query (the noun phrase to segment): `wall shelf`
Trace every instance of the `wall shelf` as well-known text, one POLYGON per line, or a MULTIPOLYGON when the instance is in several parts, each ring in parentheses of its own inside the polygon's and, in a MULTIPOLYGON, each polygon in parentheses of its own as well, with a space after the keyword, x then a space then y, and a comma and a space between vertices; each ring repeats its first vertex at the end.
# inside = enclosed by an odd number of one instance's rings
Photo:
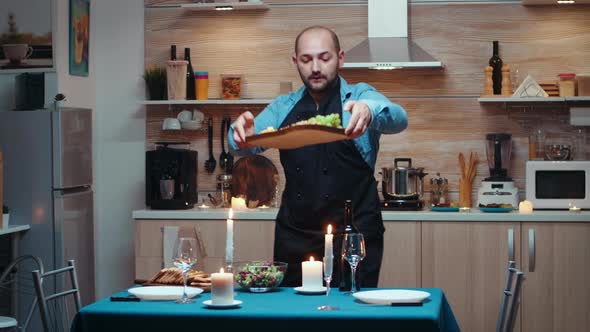
POLYGON ((483 103, 541 103, 564 102, 590 102, 590 96, 579 96, 575 97, 530 97, 526 98, 510 97, 482 97, 478 98, 478 102, 483 103))
POLYGON ((236 1, 234 2, 222 2, 200 3, 189 3, 171 4, 149 5, 144 8, 151 9, 170 9, 181 8, 186 10, 197 11, 209 11, 252 10, 266 10, 270 7, 262 1, 248 2, 240 2, 236 1))
POLYGON ((206 100, 148 100, 140 102, 145 105, 263 105, 270 104, 273 99, 237 99, 233 100, 217 99, 210 99, 206 100))

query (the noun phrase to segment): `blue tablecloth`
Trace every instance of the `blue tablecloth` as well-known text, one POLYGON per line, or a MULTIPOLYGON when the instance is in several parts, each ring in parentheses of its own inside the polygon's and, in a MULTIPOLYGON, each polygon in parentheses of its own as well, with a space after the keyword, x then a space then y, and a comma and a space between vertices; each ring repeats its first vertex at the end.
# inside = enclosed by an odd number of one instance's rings
MULTIPOLYGON (((293 288, 280 288, 277 292, 259 293, 236 292, 235 299, 243 301, 240 307, 231 309, 209 309, 202 302, 210 299, 210 293, 204 293, 196 297, 194 304, 177 304, 171 301, 112 302, 107 298, 82 308, 75 318, 71 330, 72 332, 113 331, 195 331, 205 327, 210 331, 297 331, 310 332, 315 331, 330 332, 353 331, 362 332, 379 328, 388 331, 440 331, 449 332, 460 331, 451 309, 442 291, 434 288, 420 289, 432 294, 421 306, 382 306, 365 304, 336 290, 327 297, 323 295, 298 295, 293 288), (338 311, 318 311, 317 306, 330 305, 339 307, 338 311)), ((126 296, 126 291, 114 295, 126 296)))

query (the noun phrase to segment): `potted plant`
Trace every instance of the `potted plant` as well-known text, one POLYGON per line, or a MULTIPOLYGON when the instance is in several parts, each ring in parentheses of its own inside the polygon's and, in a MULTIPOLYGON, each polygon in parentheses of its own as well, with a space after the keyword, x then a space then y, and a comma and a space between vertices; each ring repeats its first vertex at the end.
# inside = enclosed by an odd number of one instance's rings
POLYGON ((146 68, 143 77, 148 91, 149 99, 152 100, 167 100, 167 91, 166 68, 158 66, 153 66, 155 67, 146 68))
POLYGON ((29 46, 32 40, 32 34, 28 33, 24 34, 19 32, 14 18, 14 14, 10 13, 9 12, 8 19, 9 28, 8 33, 3 33, 0 37, 0 42, 5 58, 14 63, 18 63, 22 60, 30 57, 33 51, 32 47, 29 46))

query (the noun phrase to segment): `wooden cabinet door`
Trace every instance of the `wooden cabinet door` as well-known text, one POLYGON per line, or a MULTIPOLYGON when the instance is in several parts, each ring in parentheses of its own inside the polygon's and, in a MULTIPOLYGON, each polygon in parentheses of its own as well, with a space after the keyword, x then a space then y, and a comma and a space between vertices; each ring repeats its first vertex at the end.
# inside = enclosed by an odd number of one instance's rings
POLYGON ((522 264, 522 269, 525 274, 520 311, 522 319, 522 330, 528 332, 558 331, 562 332, 575 331, 590 331, 590 260, 590 223, 579 223, 547 222, 545 223, 523 223, 522 227, 523 239, 521 246, 523 255, 522 264))
MULTIPOLYGON (((193 236, 197 234, 201 241, 202 248, 197 263, 197 269, 202 270, 208 273, 215 272, 225 265, 226 227, 226 220, 135 220, 135 278, 145 280, 150 279, 162 268, 163 260, 163 227, 168 226, 177 226, 182 234, 193 236)), ((234 261, 247 260, 272 260, 273 254, 274 232, 274 221, 266 220, 234 220, 234 261)))
POLYGON ((381 287, 420 287, 421 280, 420 279, 421 258, 420 243, 420 222, 416 221, 399 222, 395 221, 385 222, 384 245, 384 250, 378 286, 381 287))
POLYGON ((501 297, 505 284, 505 274, 510 254, 518 263, 520 255, 520 224, 512 222, 422 222, 422 287, 435 287, 443 289, 461 329, 465 331, 494 331, 496 327, 501 297))

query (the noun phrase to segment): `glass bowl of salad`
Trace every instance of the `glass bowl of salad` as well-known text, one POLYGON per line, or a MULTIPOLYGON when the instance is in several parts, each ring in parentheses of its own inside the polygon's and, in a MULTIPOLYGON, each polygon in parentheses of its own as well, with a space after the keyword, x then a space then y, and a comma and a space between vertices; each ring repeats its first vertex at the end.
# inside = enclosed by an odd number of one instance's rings
POLYGON ((234 264, 234 277, 237 284, 243 289, 255 293, 268 292, 278 288, 283 279, 287 269, 288 264, 284 262, 262 261, 246 261, 242 262, 238 262, 234 264))

